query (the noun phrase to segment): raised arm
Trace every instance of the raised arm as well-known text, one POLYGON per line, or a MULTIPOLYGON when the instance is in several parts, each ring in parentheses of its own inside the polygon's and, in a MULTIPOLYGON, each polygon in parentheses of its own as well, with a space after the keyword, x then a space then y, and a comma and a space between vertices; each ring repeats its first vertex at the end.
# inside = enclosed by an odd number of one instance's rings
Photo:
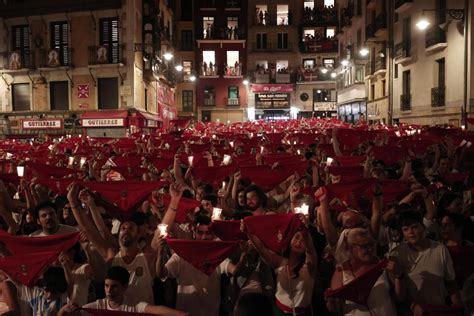
POLYGON ((342 156, 342 153, 340 149, 340 145, 338 140, 337 137, 337 130, 335 127, 332 131, 332 143, 334 152, 336 155, 337 156, 342 156))
POLYGON ((323 187, 317 190, 314 197, 320 201, 320 205, 318 211, 320 215, 321 221, 321 225, 322 227, 329 245, 333 248, 335 248, 337 244, 338 240, 338 235, 336 230, 331 220, 329 209, 329 204, 327 198, 327 193, 326 188, 323 187))
POLYGON ((372 212, 370 222, 370 227, 372 235, 375 240, 379 240, 378 239, 382 217, 383 216, 381 216, 383 208, 383 195, 381 186, 378 182, 374 188, 372 204, 372 212))
POLYGON ((306 261, 305 262, 308 268, 308 269, 313 276, 315 276, 317 272, 317 266, 318 260, 317 253, 314 246, 311 236, 306 232, 307 233, 303 233, 303 235, 305 243, 306 261))
POLYGON ((9 206, 8 199, 10 199, 6 188, 2 181, 0 181, 0 215, 6 223, 8 226, 8 232, 13 233, 11 234, 16 234, 19 228, 19 226, 15 221, 13 218, 12 213, 12 209, 9 209, 9 206))
POLYGON ((261 241, 259 238, 254 235, 250 234, 248 234, 248 236, 253 246, 256 250, 262 257, 262 258, 271 268, 275 269, 281 266, 282 262, 283 262, 283 258, 274 253, 267 248, 265 246, 261 241))

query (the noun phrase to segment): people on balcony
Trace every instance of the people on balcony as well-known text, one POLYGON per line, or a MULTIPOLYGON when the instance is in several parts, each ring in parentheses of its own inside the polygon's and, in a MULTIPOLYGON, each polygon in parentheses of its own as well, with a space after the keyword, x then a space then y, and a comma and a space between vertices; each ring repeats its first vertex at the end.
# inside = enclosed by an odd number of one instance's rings
POLYGON ((337 11, 333 5, 329 6, 326 6, 322 8, 318 8, 316 7, 312 8, 308 7, 305 7, 303 13, 303 22, 306 23, 310 23, 318 21, 331 21, 336 20, 337 15, 337 11))
POLYGON ((260 25, 268 25, 269 19, 268 13, 266 10, 264 11, 258 8, 256 10, 257 24, 260 25))

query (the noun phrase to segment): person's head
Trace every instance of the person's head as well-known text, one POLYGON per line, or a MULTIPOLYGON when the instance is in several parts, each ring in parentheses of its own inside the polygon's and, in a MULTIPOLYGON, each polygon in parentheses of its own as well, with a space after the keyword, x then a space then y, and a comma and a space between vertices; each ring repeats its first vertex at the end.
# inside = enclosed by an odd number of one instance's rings
POLYGON ((438 208, 437 213, 441 216, 448 213, 461 213, 462 211, 462 202, 463 204, 462 198, 458 195, 451 193, 445 193, 440 199, 438 203, 438 208))
POLYGON ((373 166, 371 172, 371 177, 381 180, 385 179, 386 177, 386 167, 385 163, 381 160, 376 160, 373 162, 373 166))
POLYGON ((441 174, 445 174, 450 172, 451 166, 449 158, 446 156, 441 156, 438 161, 438 172, 441 174))
POLYGON ((247 209, 253 212, 260 208, 265 208, 267 203, 267 198, 265 194, 261 188, 255 185, 250 185, 245 191, 247 209))
POLYGON ((402 212, 399 216, 399 220, 401 227, 404 239, 408 244, 412 245, 416 245, 420 243, 424 238, 425 228, 423 224, 423 220, 422 215, 418 212, 409 210, 402 212))
POLYGON ((134 222, 137 227, 137 237, 138 241, 146 239, 148 230, 148 223, 149 215, 141 212, 134 212, 130 219, 130 222, 134 222))
POLYGON ((192 225, 193 239, 198 240, 213 240, 214 236, 211 230, 210 231, 211 220, 209 216, 199 215, 197 215, 194 220, 192 225))
POLYGON ((351 259, 363 263, 368 263, 373 262, 376 257, 376 249, 375 242, 368 229, 360 228, 354 228, 349 230, 347 237, 347 244, 349 251, 351 259))
POLYGON ((54 234, 59 228, 59 220, 57 214, 57 209, 54 203, 50 201, 46 201, 37 205, 33 211, 33 215, 34 213, 36 218, 44 233, 49 234, 54 234))
POLYGON ((461 237, 465 221, 464 217, 460 214, 452 213, 448 213, 442 218, 441 227, 441 232, 443 240, 446 241, 461 237))
POLYGON ((44 273, 39 285, 44 289, 46 298, 51 299, 55 299, 59 297, 68 290, 68 284, 65 276, 63 268, 51 266, 44 273))
POLYGON ((213 208, 217 206, 217 196, 208 194, 204 196, 203 196, 201 200, 201 205, 203 210, 208 214, 212 214, 213 208))
POLYGON ((238 191, 237 199, 237 203, 239 208, 244 208, 246 204, 246 196, 245 189, 240 189, 242 190, 238 191))
POLYGON ((120 266, 116 266, 109 269, 105 277, 104 287, 106 298, 110 301, 121 303, 123 301, 125 293, 128 287, 130 275, 128 271, 124 268, 120 266))
POLYGON ((299 231, 295 233, 290 242, 290 248, 291 252, 300 254, 304 254, 305 252, 305 240, 302 232, 300 231, 299 231))
POLYGON ((388 220, 387 225, 390 241, 395 243, 399 243, 403 241, 403 235, 398 218, 395 216, 388 220))
POLYGON ((346 210, 342 215, 342 226, 344 229, 348 228, 365 227, 366 221, 365 222, 365 217, 360 213, 354 210, 346 210))
POLYGON ((241 296, 237 302, 234 309, 234 316, 273 316, 273 311, 272 304, 268 298, 264 294, 255 292, 250 292, 241 296))
POLYGON ((137 244, 138 238, 138 225, 131 221, 121 222, 119 229, 119 243, 121 247, 130 247, 137 244))

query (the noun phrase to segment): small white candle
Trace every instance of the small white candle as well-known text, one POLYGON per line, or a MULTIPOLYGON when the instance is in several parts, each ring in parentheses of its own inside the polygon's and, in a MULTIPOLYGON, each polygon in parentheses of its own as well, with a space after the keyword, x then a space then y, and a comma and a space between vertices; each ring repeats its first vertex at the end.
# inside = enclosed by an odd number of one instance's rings
POLYGON ((50 151, 53 149, 53 145, 49 145, 48 148, 50 151))
POLYGON ((304 203, 303 203, 301 207, 301 213, 304 215, 308 215, 309 213, 309 205, 308 205, 304 203))
POLYGON ((17 166, 17 174, 19 177, 23 177, 24 175, 24 166, 17 166))
POLYGON ((8 153, 7 151, 6 155, 6 159, 10 160, 12 158, 13 154, 12 153, 8 153))
POLYGON ((301 150, 299 148, 297 151, 298 156, 299 155, 301 154, 301 150))
POLYGON ((396 136, 399 137, 401 136, 399 135, 401 135, 399 131, 395 131, 396 136))
POLYGON ((461 125, 461 129, 464 131, 466 127, 465 125, 461 125))
POLYGON ((332 161, 333 163, 333 158, 329 157, 328 156, 326 163, 328 164, 326 165, 331 165, 332 161))
POLYGON ((302 211, 301 207, 295 207, 294 210, 295 214, 301 214, 302 212, 302 211))
POLYGON ((264 146, 260 146, 260 153, 263 153, 264 149, 264 146))
POLYGON ((224 180, 222 183, 222 189, 225 189, 226 183, 224 180))
POLYGON ((216 134, 212 135, 212 139, 216 139, 216 135, 214 135, 216 134))
POLYGON ((229 143, 232 148, 234 147, 234 142, 232 141, 229 143))
POLYGON ((193 156, 189 156, 188 158, 188 162, 190 166, 193 164, 193 159, 194 157, 193 156))
POLYGON ((80 167, 82 168, 86 161, 86 157, 81 157, 80 163, 80 167))
POLYGON ((220 220, 221 218, 222 209, 220 208, 214 207, 213 210, 212 216, 212 220, 220 220))
POLYGON ((223 158, 223 163, 224 165, 228 165, 230 163, 231 157, 230 155, 225 154, 223 158))
POLYGON ((73 165, 74 159, 73 157, 69 157, 68 160, 68 165, 73 165))
POLYGON ((168 235, 167 231, 168 225, 166 224, 158 224, 158 226, 157 227, 160 233, 160 236, 166 237, 168 235))

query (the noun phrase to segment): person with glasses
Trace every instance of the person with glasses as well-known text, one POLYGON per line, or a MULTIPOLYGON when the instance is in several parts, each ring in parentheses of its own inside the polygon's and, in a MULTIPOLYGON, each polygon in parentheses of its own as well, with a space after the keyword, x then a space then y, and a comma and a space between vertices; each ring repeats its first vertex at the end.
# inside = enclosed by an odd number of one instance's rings
MULTIPOLYGON (((376 255, 376 243, 369 230, 364 228, 353 228, 345 231, 342 244, 337 250, 347 252, 343 257, 350 258, 337 266, 331 281, 331 289, 335 290, 340 288, 368 271, 379 263, 379 259, 376 255)), ((384 270, 371 289, 367 302, 367 307, 351 301, 332 298, 328 299, 327 304, 328 309, 333 312, 338 312, 345 315, 358 316, 367 316, 374 315, 395 316, 397 313, 392 297, 391 292, 396 284, 391 283, 387 272, 384 270)), ((391 261, 387 266, 387 270, 398 272, 398 267, 391 261)))

